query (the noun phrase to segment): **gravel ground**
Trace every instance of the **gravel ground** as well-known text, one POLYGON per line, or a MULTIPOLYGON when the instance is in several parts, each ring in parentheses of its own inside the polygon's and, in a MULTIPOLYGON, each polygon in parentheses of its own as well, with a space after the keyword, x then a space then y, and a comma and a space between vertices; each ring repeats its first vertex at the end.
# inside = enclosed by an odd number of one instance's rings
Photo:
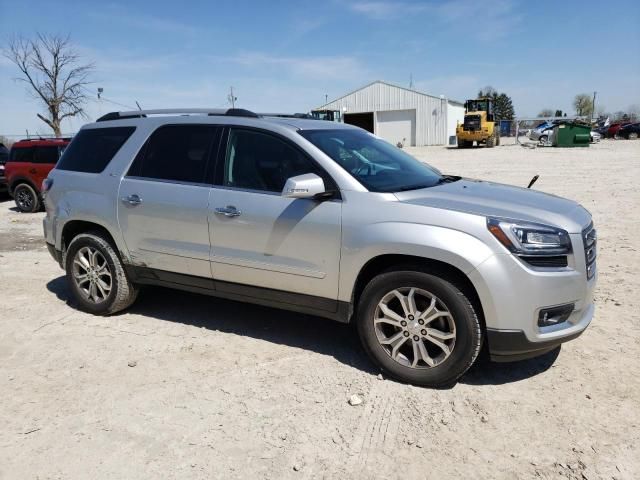
POLYGON ((412 148, 408 151, 446 172, 525 186, 534 174, 541 174, 535 188, 581 201, 593 214, 600 242, 596 316, 590 328, 578 339, 538 359, 511 364, 479 363, 451 390, 432 390, 417 388, 382 379, 362 351, 350 327, 322 319, 157 288, 146 288, 130 311, 108 318, 89 316, 69 306, 64 276, 41 243, 41 214, 18 214, 9 200, 0 202, 0 471, 0 478, 415 478, 604 478, 631 479, 640 478, 640 296, 639 259, 640 141, 605 141, 588 149, 538 149, 507 145, 492 149, 412 148), (347 400, 356 393, 364 402, 352 407, 347 400))

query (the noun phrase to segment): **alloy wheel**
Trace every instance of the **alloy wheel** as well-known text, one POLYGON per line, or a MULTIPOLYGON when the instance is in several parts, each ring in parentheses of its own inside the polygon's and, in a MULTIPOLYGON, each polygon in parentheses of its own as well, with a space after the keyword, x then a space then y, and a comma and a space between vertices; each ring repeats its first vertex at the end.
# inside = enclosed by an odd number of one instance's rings
POLYGON ((34 202, 34 198, 26 188, 20 188, 15 195, 15 199, 18 204, 21 210, 27 211, 31 211, 33 207, 34 202))
POLYGON ((97 304, 104 302, 108 297, 112 289, 112 275, 107 260, 99 250, 89 246, 79 249, 74 258, 72 272, 75 283, 79 290, 87 300, 97 304))
POLYGON ((382 297, 376 308, 373 320, 377 339, 388 355, 394 360, 404 366, 419 369, 431 368, 441 364, 449 358, 455 346, 456 328, 454 320, 448 308, 438 297, 423 289, 408 287, 392 290, 382 297))

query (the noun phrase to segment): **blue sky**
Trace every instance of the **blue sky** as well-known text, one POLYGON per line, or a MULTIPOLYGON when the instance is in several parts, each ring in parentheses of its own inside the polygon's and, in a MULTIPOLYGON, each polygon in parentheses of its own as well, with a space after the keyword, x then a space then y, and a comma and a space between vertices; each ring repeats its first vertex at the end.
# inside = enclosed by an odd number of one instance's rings
MULTIPOLYGON (((240 106, 258 111, 306 111, 323 103, 326 93, 330 100, 377 79, 408 86, 411 74, 416 89, 461 100, 474 96, 486 84, 512 95, 518 116, 535 115, 542 107, 572 111, 571 102, 575 93, 598 91, 598 102, 611 112, 640 104, 640 1, 517 1, 513 0, 395 1, 340 0, 312 1, 137 1, 120 2, 0 0, 0 41, 4 44, 14 33, 30 37, 39 32, 70 34, 80 54, 97 65, 91 90, 104 87, 104 99, 134 107, 136 99, 144 108, 181 107, 225 107, 229 87, 233 84, 240 106)), ((41 107, 14 78, 17 70, 6 59, 0 58, 0 134, 49 131, 35 116, 41 107)), ((90 117, 123 108, 111 103, 91 101, 87 108, 90 117)), ((75 120, 65 124, 65 131, 73 132, 85 121, 75 120)))

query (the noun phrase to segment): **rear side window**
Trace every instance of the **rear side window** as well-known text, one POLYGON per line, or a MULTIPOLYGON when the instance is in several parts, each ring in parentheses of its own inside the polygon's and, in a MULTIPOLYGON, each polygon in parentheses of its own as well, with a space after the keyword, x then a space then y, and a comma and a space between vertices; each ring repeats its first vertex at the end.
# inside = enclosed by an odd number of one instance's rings
POLYGON ((220 128, 215 126, 205 125, 170 125, 161 127, 154 132, 136 158, 128 173, 129 176, 180 182, 204 183, 209 159, 213 146, 218 143, 220 128))
POLYGON ((56 168, 60 170, 65 170, 89 173, 99 173, 103 171, 111 160, 134 131, 136 127, 107 127, 109 128, 86 129, 79 132, 65 150, 56 168))
POLYGON ((10 153, 9 162, 21 162, 32 163, 34 159, 34 155, 35 149, 34 147, 29 147, 25 148, 13 148, 10 153))
POLYGON ((44 164, 56 164, 59 158, 60 152, 60 147, 56 146, 50 146, 46 147, 36 147, 34 159, 35 163, 44 164))

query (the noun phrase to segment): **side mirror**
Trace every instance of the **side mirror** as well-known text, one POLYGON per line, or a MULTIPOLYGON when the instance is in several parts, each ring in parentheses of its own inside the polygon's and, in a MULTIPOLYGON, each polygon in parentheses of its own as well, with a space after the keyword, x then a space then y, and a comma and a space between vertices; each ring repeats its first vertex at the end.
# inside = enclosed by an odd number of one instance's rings
POLYGON ((318 175, 310 173, 289 178, 286 182, 281 195, 288 198, 313 198, 326 192, 323 180, 318 175))

